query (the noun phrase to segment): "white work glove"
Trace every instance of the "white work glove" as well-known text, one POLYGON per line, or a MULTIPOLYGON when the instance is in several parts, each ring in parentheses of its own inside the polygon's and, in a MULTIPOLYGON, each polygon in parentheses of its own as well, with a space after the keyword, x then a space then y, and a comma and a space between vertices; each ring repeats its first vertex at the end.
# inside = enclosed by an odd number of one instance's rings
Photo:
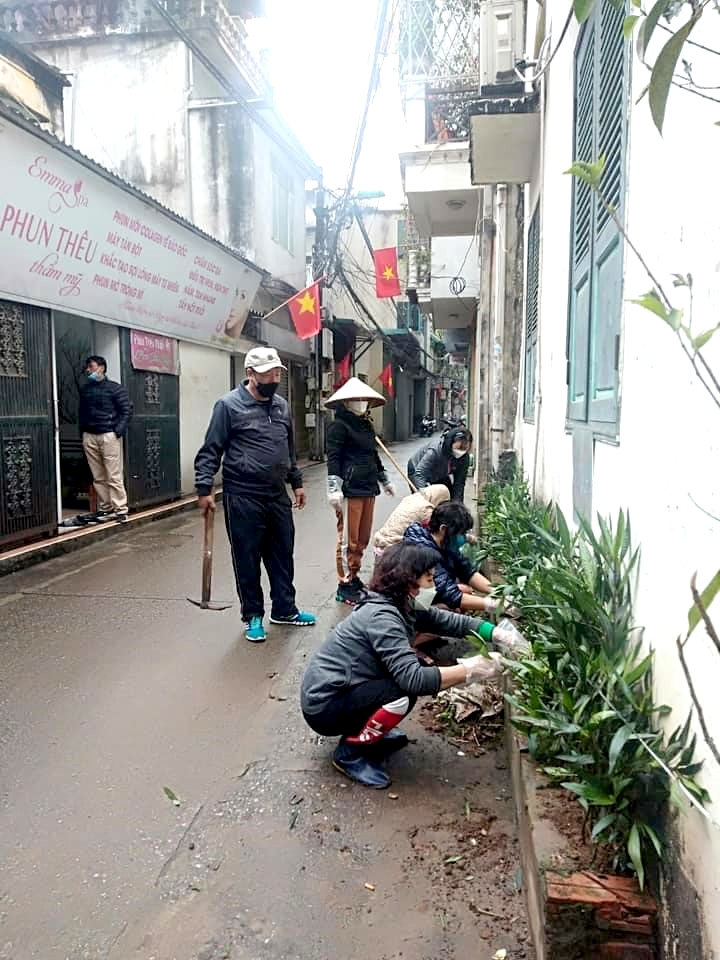
POLYGON ((520 617, 520 612, 516 607, 512 605, 513 601, 513 597, 509 595, 503 598, 486 597, 484 611, 489 614, 501 613, 506 616, 516 619, 520 617))
POLYGON ((383 483, 383 487, 384 493, 391 497, 395 496, 395 490, 394 486, 391 482, 387 481, 387 482, 383 483))
POLYGON ((341 511, 343 505, 344 499, 342 491, 342 478, 330 475, 327 479, 327 496, 330 506, 337 512, 341 511))
POLYGON ((465 667, 466 675, 465 683, 468 684, 476 682, 485 682, 499 678, 503 673, 503 667, 501 661, 501 654, 492 651, 488 656, 482 654, 467 658, 459 658, 457 663, 465 667))

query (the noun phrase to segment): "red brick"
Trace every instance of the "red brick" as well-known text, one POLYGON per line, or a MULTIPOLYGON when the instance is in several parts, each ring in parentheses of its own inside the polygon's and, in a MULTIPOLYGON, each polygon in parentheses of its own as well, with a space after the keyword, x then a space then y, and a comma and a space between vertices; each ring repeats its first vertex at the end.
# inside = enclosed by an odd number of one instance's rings
POLYGON ((591 960, 655 960, 656 956, 655 952, 650 946, 631 943, 608 943, 603 945, 596 947, 591 955, 591 960))
POLYGON ((551 873, 545 875, 548 904, 577 904, 595 907, 617 908, 619 920, 620 914, 630 913, 649 914, 654 915, 657 911, 656 903, 650 895, 641 892, 636 881, 626 878, 594 874, 588 870, 567 876, 551 873))

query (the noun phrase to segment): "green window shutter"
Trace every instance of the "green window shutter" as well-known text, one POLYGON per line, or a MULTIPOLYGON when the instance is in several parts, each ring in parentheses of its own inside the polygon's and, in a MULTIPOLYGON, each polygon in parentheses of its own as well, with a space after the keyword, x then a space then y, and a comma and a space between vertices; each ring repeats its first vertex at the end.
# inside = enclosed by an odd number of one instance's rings
MULTIPOLYGON (((618 422, 618 349, 622 302, 623 274, 623 243, 609 211, 587 185, 576 180, 573 194, 571 278, 569 304, 568 367, 568 420, 610 425, 618 422)), ((575 53, 575 120, 574 159, 591 162, 604 155, 606 164, 600 191, 622 218, 624 203, 624 170, 627 139, 628 87, 628 45, 623 36, 624 9, 616 8, 610 0, 599 0, 583 30, 575 53)))
MULTIPOLYGON (((568 419, 587 421, 587 386, 589 363, 592 241, 594 198, 589 186, 576 178, 573 182, 572 237, 572 250, 568 361, 568 419)), ((592 163, 596 152, 594 113, 596 83, 595 70, 595 24, 592 16, 583 31, 575 59, 575 110, 574 159, 592 163)))
POLYGON ((525 350, 524 403, 524 418, 529 421, 533 421, 535 416, 535 398, 539 304, 539 275, 540 229, 539 206, 538 203, 531 219, 528 231, 527 250, 526 284, 525 350))
MULTIPOLYGON (((618 364, 620 325, 622 313, 624 250, 621 236, 606 207, 596 198, 593 246, 594 250, 593 301, 590 342, 589 421, 614 425, 618 416, 618 364)), ((623 31, 624 12, 605 0, 598 7, 599 32, 598 55, 599 60, 597 102, 596 106, 598 154, 607 158, 601 188, 603 195, 622 218, 624 201, 624 170, 626 146, 626 113, 628 108, 625 45, 623 31)))

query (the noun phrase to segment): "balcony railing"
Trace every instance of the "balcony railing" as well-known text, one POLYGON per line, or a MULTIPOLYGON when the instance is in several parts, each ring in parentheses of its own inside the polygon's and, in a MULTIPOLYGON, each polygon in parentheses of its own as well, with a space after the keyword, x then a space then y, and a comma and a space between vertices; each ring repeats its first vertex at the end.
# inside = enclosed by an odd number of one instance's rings
MULTIPOLYGON (((83 4, 79 3, 53 4, 20 2, 0 8, 0 31, 14 35, 14 39, 23 42, 41 41, 47 39, 79 38, 114 33, 130 34, 134 33, 167 30, 167 23, 155 6, 147 0, 125 3, 120 0, 109 0, 105 3, 83 4)), ((222 43, 252 88, 261 96, 269 90, 269 82, 247 43, 247 34, 241 20, 231 15, 223 0, 165 0, 164 5, 169 15, 185 30, 210 29, 222 43)))

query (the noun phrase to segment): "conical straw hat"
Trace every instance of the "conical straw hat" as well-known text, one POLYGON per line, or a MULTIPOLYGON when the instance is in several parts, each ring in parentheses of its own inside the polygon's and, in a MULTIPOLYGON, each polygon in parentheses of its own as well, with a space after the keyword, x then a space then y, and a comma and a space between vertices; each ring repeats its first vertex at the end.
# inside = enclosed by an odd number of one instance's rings
POLYGON ((380 406, 386 404, 386 399, 371 387, 356 377, 352 377, 324 402, 326 407, 332 407, 339 402, 350 400, 367 400, 370 406, 380 406))

